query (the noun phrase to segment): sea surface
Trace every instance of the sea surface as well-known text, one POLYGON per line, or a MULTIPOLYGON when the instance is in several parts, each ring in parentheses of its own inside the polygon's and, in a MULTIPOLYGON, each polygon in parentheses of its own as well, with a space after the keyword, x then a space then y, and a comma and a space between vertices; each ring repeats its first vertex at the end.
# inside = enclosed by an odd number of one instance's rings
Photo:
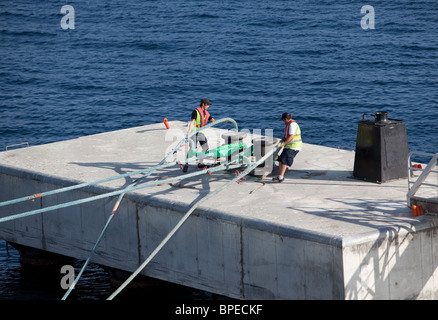
MULTIPOLYGON (((234 0, 226 1, 154 0, 68 1, 0 0, 0 150, 43 144, 104 132, 160 122, 164 119, 189 121, 191 112, 205 96, 214 103, 209 110, 216 119, 227 117, 235 118, 241 129, 273 129, 275 137, 282 137, 283 126, 280 117, 283 112, 290 112, 300 125, 304 142, 332 147, 355 148, 358 123, 378 111, 388 111, 388 118, 406 121, 410 151, 438 153, 438 1, 310 0, 234 0), (365 4, 374 8, 374 28, 364 29, 361 24, 367 13, 360 13, 365 4), (74 8, 74 30, 72 11, 60 13, 65 4, 74 8)), ((0 240, 0 299, 59 299, 63 294, 36 281, 21 267, 17 251, 0 240)), ((77 294, 73 299, 102 299, 112 293, 106 273, 97 266, 91 266, 89 275, 83 282, 82 295, 77 294)), ((189 292, 192 298, 209 298, 208 294, 189 292)), ((181 289, 175 294, 185 296, 188 292, 181 289)), ((369 19, 364 22, 369 28, 373 21, 369 19)))

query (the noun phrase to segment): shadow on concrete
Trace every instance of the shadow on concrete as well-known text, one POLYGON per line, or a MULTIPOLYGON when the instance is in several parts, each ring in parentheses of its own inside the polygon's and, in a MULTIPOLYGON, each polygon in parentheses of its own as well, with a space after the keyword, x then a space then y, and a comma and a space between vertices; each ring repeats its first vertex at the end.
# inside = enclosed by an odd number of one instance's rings
MULTIPOLYGON (((136 133, 142 133, 154 131, 163 131, 168 130, 165 127, 164 128, 148 129, 147 129, 136 131, 136 133)), ((164 127, 164 124, 163 125, 164 127)))
MULTIPOLYGON (((335 182, 346 182, 352 187, 362 187, 366 188, 368 187, 375 188, 377 185, 380 188, 389 188, 394 189, 401 188, 406 189, 407 183, 407 178, 406 181, 406 185, 400 186, 388 183, 379 183, 356 178, 353 175, 353 171, 345 170, 304 170, 288 169, 285 174, 286 179, 284 183, 289 183, 297 185, 306 184, 316 185, 315 181, 330 181, 330 186, 343 186, 344 184, 335 182), (358 184, 351 184, 356 182, 358 184)), ((278 167, 274 167, 274 171, 266 177, 272 178, 278 175, 278 167)), ((326 183, 322 184, 322 186, 327 187, 326 183)))
MULTIPOLYGON (((141 162, 131 163, 133 162, 125 163, 103 162, 94 162, 90 163, 78 162, 71 162, 68 164, 72 164, 84 167, 94 167, 106 169, 111 170, 115 172, 115 174, 110 176, 121 175, 140 170, 145 170, 155 165, 155 163, 145 162, 141 162)), ((140 177, 138 173, 137 175, 124 177, 126 183, 120 188, 126 187, 134 182, 134 180, 140 177)))
POLYGON ((403 221, 412 223, 414 221, 411 216, 411 211, 407 206, 405 201, 397 200, 378 200, 366 198, 363 199, 359 198, 352 199, 338 198, 328 198, 325 200, 342 204, 343 209, 335 208, 337 209, 331 209, 316 207, 306 207, 306 210, 302 210, 290 207, 288 208, 308 214, 350 223, 359 224, 364 226, 375 227, 381 225, 378 223, 389 224, 399 224, 403 221), (399 218, 407 218, 405 220, 399 218))
MULTIPOLYGON (((199 191, 199 195, 187 206, 190 207, 211 191, 210 182, 223 180, 225 174, 230 176, 230 179, 234 178, 233 174, 229 172, 219 175, 209 175, 207 174, 175 181, 167 184, 175 190, 166 189, 166 190, 152 192, 154 196, 168 194, 182 188, 187 188, 199 191)), ((156 163, 147 162, 127 163, 101 162, 86 163, 70 162, 70 164, 87 167, 97 167, 111 170, 115 172, 114 176, 147 169, 156 165, 156 163)), ((158 169, 148 176, 142 181, 138 182, 137 186, 173 177, 181 176, 201 170, 194 165, 190 165, 187 173, 183 173, 179 165, 175 163, 175 166, 167 168, 158 169)), ((137 179, 142 178, 143 174, 138 174, 121 178, 124 179, 124 184, 114 188, 118 190, 121 190, 133 184, 137 179)))
POLYGON ((354 199, 330 198, 326 200, 341 203, 345 209, 309 208, 305 210, 289 207, 294 210, 298 210, 304 213, 347 223, 364 226, 375 230, 369 232, 342 238, 342 245, 345 299, 359 300, 370 299, 436 299, 433 282, 435 270, 438 266, 433 257, 436 256, 436 232, 430 229, 418 226, 425 223, 420 220, 412 218, 410 210, 404 201, 390 201, 366 199, 354 199), (366 237, 373 233, 372 240, 366 237))

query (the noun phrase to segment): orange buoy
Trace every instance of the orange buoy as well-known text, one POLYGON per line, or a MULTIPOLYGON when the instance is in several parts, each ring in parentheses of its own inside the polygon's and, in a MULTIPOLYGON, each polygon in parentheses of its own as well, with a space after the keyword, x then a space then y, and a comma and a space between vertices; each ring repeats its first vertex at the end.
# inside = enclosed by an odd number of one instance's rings
POLYGON ((166 119, 165 117, 163 121, 167 129, 170 129, 170 126, 168 122, 167 117, 166 119))
POLYGON ((413 217, 417 217, 417 206, 416 205, 412 205, 412 215, 413 217))
POLYGON ((423 209, 421 205, 419 206, 417 206, 417 216, 423 216, 423 209))

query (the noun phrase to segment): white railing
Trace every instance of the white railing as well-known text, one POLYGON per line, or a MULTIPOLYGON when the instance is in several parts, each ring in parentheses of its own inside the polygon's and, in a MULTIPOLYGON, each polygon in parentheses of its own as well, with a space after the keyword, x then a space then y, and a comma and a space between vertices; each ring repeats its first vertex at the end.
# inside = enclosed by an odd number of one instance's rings
MULTIPOLYGON (((431 172, 438 172, 437 170, 431 170, 437 165, 438 159, 438 154, 433 154, 418 152, 410 152, 408 156, 408 182, 407 203, 410 208, 411 206, 411 198, 414 197, 420 186, 428 186, 435 187, 438 193, 438 179, 436 184, 426 183, 427 178, 431 172), (431 159, 424 169, 423 169, 421 165, 412 166, 411 156, 414 154, 422 156, 431 157, 431 159), (415 181, 412 181, 413 171, 422 171, 422 172, 415 181)), ((434 199, 428 199, 429 201, 438 202, 438 198, 434 199)))

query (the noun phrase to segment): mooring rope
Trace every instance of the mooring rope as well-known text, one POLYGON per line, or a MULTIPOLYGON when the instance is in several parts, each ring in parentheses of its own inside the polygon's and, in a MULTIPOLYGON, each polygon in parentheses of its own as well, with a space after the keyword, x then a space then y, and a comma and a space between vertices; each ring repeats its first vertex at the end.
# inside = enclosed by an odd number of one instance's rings
MULTIPOLYGON (((134 184, 124 190, 119 196, 109 217, 95 244, 78 275, 72 284, 63 296, 62 300, 66 299, 77 283, 86 267, 93 256, 107 229, 124 195, 128 192, 133 190, 137 190, 139 188, 133 188, 134 184)), ((208 170, 203 170, 188 174, 170 178, 152 182, 140 187, 143 188, 160 184, 168 183, 168 182, 186 179, 191 177, 198 176, 205 174, 210 174, 214 172, 229 169, 240 168, 240 165, 234 165, 234 166, 229 163, 226 163, 208 170)))
POLYGON ((283 146, 283 142, 279 142, 272 150, 265 154, 262 158, 250 165, 243 171, 230 181, 226 183, 217 189, 209 193, 194 204, 169 233, 148 257, 131 275, 116 291, 107 298, 107 300, 111 300, 115 297, 137 276, 155 256, 164 246, 170 239, 180 228, 189 217, 196 208, 202 203, 211 197, 220 192, 233 183, 238 181, 248 174, 259 165, 264 162, 267 158, 274 154, 283 146))
MULTIPOLYGON (((125 192, 121 193, 118 198, 108 219, 97 240, 85 262, 78 275, 72 284, 63 296, 62 300, 66 299, 74 288, 95 252, 103 237, 111 221, 117 210, 122 199, 127 192, 132 190, 133 187, 143 180, 148 176, 154 171, 162 166, 167 160, 169 156, 177 152, 177 151, 185 140, 185 138, 180 141, 174 149, 157 165, 155 170, 150 170, 146 176, 136 179, 132 184, 125 188, 125 192)), ((233 119, 229 118, 219 119, 216 123, 213 123, 208 126, 203 126, 203 131, 207 127, 215 125, 224 122, 233 122, 237 131, 238 128, 237 123, 233 119)), ((180 180, 185 179, 191 175, 185 175, 180 177, 179 181, 180 180)), ((221 170, 226 167, 224 166, 220 167, 217 167, 215 171, 221 170)), ((196 133, 194 130, 187 138, 196 133)), ((195 144, 190 140, 192 147, 196 148, 197 147, 192 145, 195 144)), ((160 184, 164 183, 164 181, 160 181, 160 184)), ((211 170, 208 172, 211 174, 211 170)))
POLYGON ((34 194, 20 198, 2 202, 1 201, 0 206, 4 206, 14 204, 25 201, 29 200, 33 200, 47 196, 52 195, 85 187, 115 180, 131 176, 133 175, 146 173, 151 170, 156 170, 158 165, 151 168, 139 170, 115 176, 110 177, 103 179, 90 182, 77 184, 72 186, 66 187, 45 192, 34 194))
MULTIPOLYGON (((65 300, 69 295, 81 277, 83 273, 93 256, 105 233, 112 219, 116 212, 123 197, 129 190, 126 190, 126 192, 119 195, 119 196, 108 219, 97 240, 85 262, 78 275, 72 284, 65 293, 63 297, 62 296, 62 300, 65 300)), ((136 184, 135 180, 134 183, 130 185, 132 186, 136 184)))

